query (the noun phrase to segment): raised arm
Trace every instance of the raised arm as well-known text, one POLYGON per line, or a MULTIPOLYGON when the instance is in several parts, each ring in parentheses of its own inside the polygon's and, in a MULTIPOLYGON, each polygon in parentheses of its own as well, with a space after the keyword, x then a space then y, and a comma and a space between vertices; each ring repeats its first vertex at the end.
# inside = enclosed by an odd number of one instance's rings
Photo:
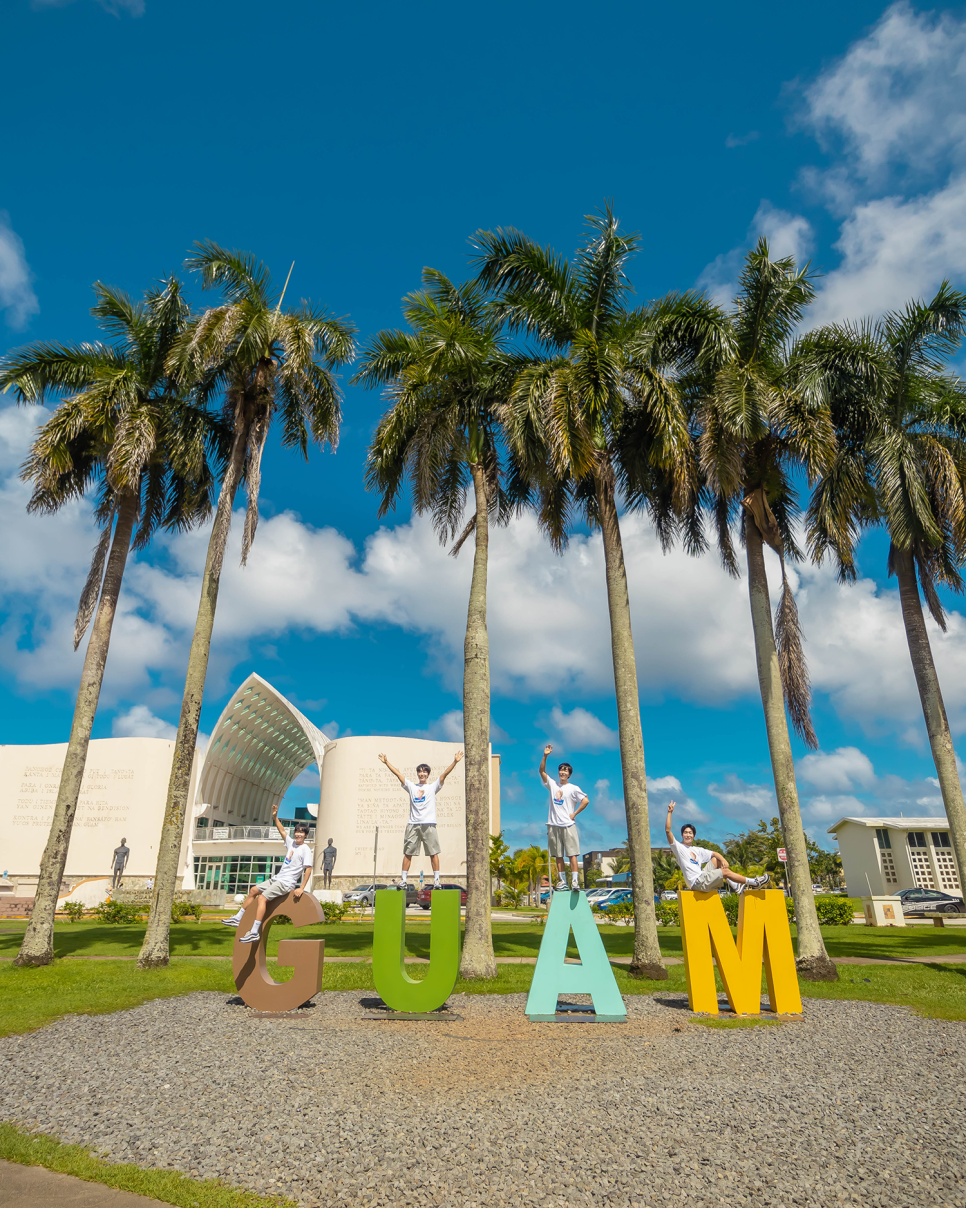
POLYGON ((452 763, 438 777, 441 788, 446 778, 454 769, 463 758, 464 754, 462 750, 460 750, 455 753, 452 763))
POLYGON ((387 756, 383 753, 379 753, 378 757, 381 762, 386 765, 389 770, 396 776, 402 786, 405 787, 405 778, 403 774, 389 762, 387 756))
POLYGON ((548 755, 552 752, 552 744, 547 744, 544 750, 542 758, 539 767, 539 773, 544 786, 548 783, 546 772, 546 763, 548 755))
POLYGON ((666 836, 673 845, 674 839, 672 828, 672 817, 676 802, 672 800, 669 803, 666 818, 665 829, 666 836))
POLYGON ((279 821, 278 816, 279 807, 280 803, 276 803, 272 809, 272 819, 284 842, 288 836, 286 829, 283 824, 279 821))

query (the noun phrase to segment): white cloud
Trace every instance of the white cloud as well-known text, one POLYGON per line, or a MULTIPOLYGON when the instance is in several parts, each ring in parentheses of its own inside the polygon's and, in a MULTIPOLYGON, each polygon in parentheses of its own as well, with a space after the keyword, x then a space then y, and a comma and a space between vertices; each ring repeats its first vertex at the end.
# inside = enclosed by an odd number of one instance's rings
POLYGON ((0 309, 6 311, 6 324, 15 329, 21 329, 27 324, 31 316, 39 312, 39 303, 31 285, 33 276, 27 262, 23 242, 11 227, 8 212, 0 210, 0 309))
POLYGON ((797 766, 798 779, 822 791, 848 791, 855 788, 866 788, 875 783, 875 773, 871 760, 864 753, 854 746, 839 748, 833 752, 818 751, 802 757, 797 766))
POLYGON ((112 734, 116 737, 145 737, 171 739, 176 737, 177 727, 154 715, 147 706, 139 704, 132 707, 126 712, 115 717, 112 724, 112 734))
POLYGON ((823 280, 808 321, 815 324, 873 314, 900 307, 911 297, 932 295, 944 278, 962 279, 966 272, 966 22, 947 14, 917 13, 906 2, 892 5, 868 35, 858 41, 804 91, 800 124, 814 132, 823 146, 837 157, 826 171, 806 170, 802 178, 843 221, 835 247, 842 260, 823 280))
POLYGON ((590 801, 589 809, 593 811, 593 815, 596 820, 601 820, 609 826, 626 831, 626 815, 623 797, 612 797, 610 793, 610 781, 606 779, 600 779, 595 782, 593 792, 588 794, 590 801))
MULTIPOLYGON (((174 740, 177 734, 177 726, 152 713, 146 705, 138 704, 133 706, 125 712, 116 716, 112 722, 112 736, 117 737, 142 737, 174 740)), ((196 746, 203 750, 207 745, 210 736, 200 731, 196 739, 196 746)))
POLYGON ((911 172, 926 173, 966 159, 966 23, 947 14, 918 13, 905 2, 892 4, 869 34, 855 42, 844 56, 805 90, 806 109, 801 122, 812 129, 828 149, 843 143, 852 173, 864 180, 884 182, 897 161, 911 172))
POLYGON ((443 714, 424 729, 418 730, 403 730, 399 733, 409 737, 462 744, 464 740, 463 721, 462 709, 454 709, 443 714))
POLYGON ((567 714, 558 704, 552 708, 549 719, 544 719, 543 724, 549 738, 559 746, 562 739, 563 746, 582 752, 606 749, 618 749, 618 736, 616 731, 609 728, 592 713, 581 707, 576 707, 567 714))

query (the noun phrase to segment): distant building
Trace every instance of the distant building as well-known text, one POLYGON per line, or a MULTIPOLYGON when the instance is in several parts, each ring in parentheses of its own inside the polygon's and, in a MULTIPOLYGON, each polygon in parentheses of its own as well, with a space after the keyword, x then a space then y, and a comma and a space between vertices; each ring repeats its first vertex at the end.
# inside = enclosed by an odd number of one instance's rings
POLYGON ((951 844, 947 819, 943 817, 897 817, 881 818, 846 817, 830 827, 828 833, 835 835, 838 840, 848 892, 851 896, 886 895, 917 887, 962 895, 962 879, 951 844))
MULTIPOLYGON (((583 855, 583 862, 585 879, 591 868, 596 868, 600 876, 598 880, 615 885, 629 882, 629 872, 615 875, 614 870, 615 864, 618 858, 627 856, 627 848, 622 846, 617 848, 591 851, 583 855)), ((652 858, 657 855, 670 855, 672 850, 668 847, 651 847, 652 858)))

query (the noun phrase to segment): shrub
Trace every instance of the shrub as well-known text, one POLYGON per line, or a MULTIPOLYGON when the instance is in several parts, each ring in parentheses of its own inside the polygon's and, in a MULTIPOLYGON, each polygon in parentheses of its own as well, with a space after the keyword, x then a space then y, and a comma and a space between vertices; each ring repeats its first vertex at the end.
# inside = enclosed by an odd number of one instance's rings
POLYGON ((732 893, 722 895, 721 900, 730 926, 737 927, 739 907, 739 895, 732 893))
POLYGON ((171 923, 176 924, 182 922, 189 912, 189 905, 183 901, 176 900, 172 902, 171 911, 171 923))
POLYGON ((349 905, 344 903, 322 902, 321 904, 325 917, 326 923, 333 922, 331 923, 341 922, 345 917, 349 911, 349 905))
POLYGON ((285 925, 292 925, 292 920, 290 916, 284 914, 272 915, 271 922, 285 925))
POLYGON ((658 923, 664 925, 675 926, 679 924, 679 906, 677 902, 660 901, 655 907, 656 918, 658 923))
POLYGON ((634 906, 632 902, 627 901, 616 903, 600 913, 609 920, 616 922, 633 919, 634 913, 634 906))
POLYGON ((816 908, 820 925, 850 925, 853 921, 853 908, 851 902, 847 899, 823 896, 816 899, 816 908))
POLYGON ((64 903, 63 910, 67 915, 71 923, 80 920, 85 912, 85 907, 80 901, 68 901, 64 903))
POLYGON ((93 908, 92 912, 102 923, 117 924, 133 924, 143 922, 144 910, 138 904, 111 901, 107 901, 93 908))
POLYGON ((513 908, 519 906, 520 896, 519 891, 507 886, 501 887, 496 896, 498 905, 505 908, 513 908))

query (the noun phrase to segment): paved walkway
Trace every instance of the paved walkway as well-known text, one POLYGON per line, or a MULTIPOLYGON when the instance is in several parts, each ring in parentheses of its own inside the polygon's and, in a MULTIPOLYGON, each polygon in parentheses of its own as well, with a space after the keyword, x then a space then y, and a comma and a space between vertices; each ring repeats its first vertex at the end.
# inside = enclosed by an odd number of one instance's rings
POLYGON ((27 1166, 0 1160, 0 1208, 50 1208, 51 1204, 63 1208, 157 1208, 159 1200, 110 1188, 98 1183, 90 1182, 71 1176, 51 1171, 39 1166, 27 1166))

